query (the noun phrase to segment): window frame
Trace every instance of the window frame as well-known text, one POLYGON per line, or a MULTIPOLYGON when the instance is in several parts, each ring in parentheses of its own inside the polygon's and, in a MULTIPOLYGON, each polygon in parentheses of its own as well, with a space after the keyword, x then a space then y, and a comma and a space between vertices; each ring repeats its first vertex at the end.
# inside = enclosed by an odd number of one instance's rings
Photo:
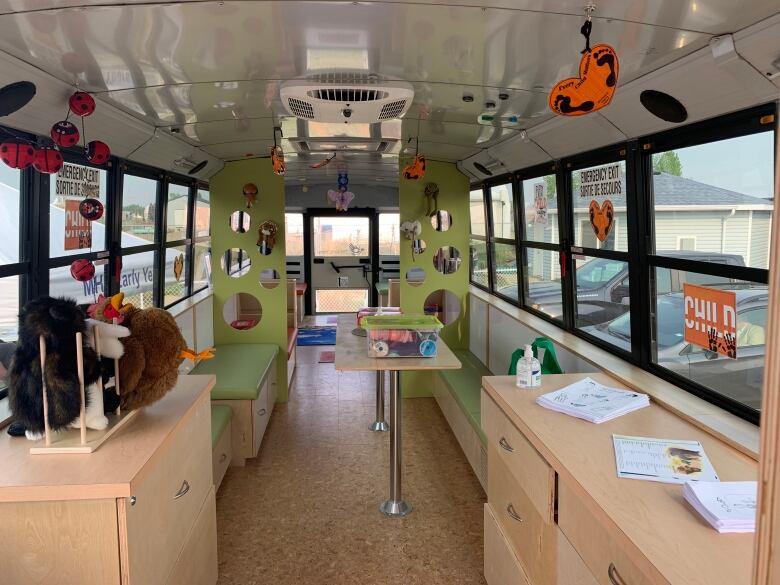
MULTIPOLYGON (((512 173, 507 173, 492 178, 483 184, 484 207, 486 218, 486 236, 489 284, 489 292, 506 301, 514 304, 522 299, 521 283, 520 248, 518 241, 518 235, 522 227, 519 223, 517 196, 517 183, 512 173), (512 215, 515 226, 515 238, 498 237, 494 236, 494 225, 493 210, 492 187, 510 184, 512 189, 512 215), (516 275, 518 295, 517 300, 499 292, 496 285, 496 243, 515 246, 516 275)), ((482 239, 476 236, 470 236, 476 239, 482 239)))

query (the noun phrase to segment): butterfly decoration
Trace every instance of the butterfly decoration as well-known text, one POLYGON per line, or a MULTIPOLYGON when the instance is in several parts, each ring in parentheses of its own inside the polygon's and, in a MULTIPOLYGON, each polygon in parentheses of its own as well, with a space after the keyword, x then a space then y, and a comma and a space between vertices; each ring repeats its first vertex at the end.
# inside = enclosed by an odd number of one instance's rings
POLYGON ((121 292, 109 297, 100 294, 96 302, 91 305, 87 308, 87 313, 90 318, 109 323, 121 324, 124 320, 126 315, 135 308, 131 303, 125 304, 124 301, 125 295, 121 292))
POLYGON ((184 265, 184 255, 180 253, 174 260, 173 265, 173 269, 174 275, 176 282, 179 282, 182 276, 184 265))
POLYGON ((347 211, 348 208, 355 196, 352 192, 345 190, 337 190, 329 189, 327 195, 328 199, 333 203, 335 203, 335 207, 337 211, 347 211))
POLYGON ((183 349, 180 354, 180 357, 195 362, 203 360, 209 360, 214 358, 215 348, 208 348, 200 352, 196 352, 195 350, 189 348, 183 349))
POLYGON ((336 154, 335 151, 332 155, 327 158, 320 161, 314 164, 310 165, 310 168, 315 169, 323 168, 326 166, 336 158, 336 154))

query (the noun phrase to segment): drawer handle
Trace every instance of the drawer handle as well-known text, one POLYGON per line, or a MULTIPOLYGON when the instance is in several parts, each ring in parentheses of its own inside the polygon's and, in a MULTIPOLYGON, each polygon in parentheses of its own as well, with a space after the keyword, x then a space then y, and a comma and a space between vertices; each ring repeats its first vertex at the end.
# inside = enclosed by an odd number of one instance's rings
POLYGON ((227 454, 226 453, 222 453, 220 459, 219 458, 219 463, 223 463, 227 458, 227 454))
POLYGON ((257 412, 258 416, 264 416, 266 413, 266 409, 263 408, 257 412))
POLYGON ((608 577, 610 581, 614 585, 625 585, 625 582, 619 574, 614 564, 615 563, 610 563, 608 570, 608 577))
POLYGON ((182 497, 188 493, 190 489, 190 485, 186 479, 183 482, 181 487, 178 492, 174 495, 174 499, 178 499, 182 497))
POLYGON ((510 502, 507 506, 506 510, 508 515, 513 519, 523 524, 524 520, 517 512, 516 512, 513 506, 510 502))
POLYGON ((514 448, 510 445, 504 437, 500 437, 502 438, 499 441, 499 445, 505 450, 509 452, 513 452, 514 448))

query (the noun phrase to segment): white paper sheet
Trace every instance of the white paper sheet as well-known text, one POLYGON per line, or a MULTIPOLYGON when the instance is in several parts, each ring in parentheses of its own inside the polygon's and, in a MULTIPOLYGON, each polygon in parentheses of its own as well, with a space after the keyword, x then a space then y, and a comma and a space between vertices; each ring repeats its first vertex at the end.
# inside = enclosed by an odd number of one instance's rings
POLYGON ((618 477, 650 481, 681 484, 691 481, 720 481, 699 441, 657 439, 653 438, 613 435, 618 477))

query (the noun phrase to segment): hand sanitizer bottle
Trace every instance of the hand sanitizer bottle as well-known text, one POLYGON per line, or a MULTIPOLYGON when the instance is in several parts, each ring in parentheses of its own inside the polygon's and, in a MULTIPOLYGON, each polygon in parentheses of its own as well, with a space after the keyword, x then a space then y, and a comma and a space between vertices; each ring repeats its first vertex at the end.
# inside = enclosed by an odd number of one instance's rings
POLYGON ((517 371, 516 386, 523 388, 529 388, 541 385, 541 369, 539 361, 533 355, 531 345, 525 345, 523 357, 517 364, 517 371))

